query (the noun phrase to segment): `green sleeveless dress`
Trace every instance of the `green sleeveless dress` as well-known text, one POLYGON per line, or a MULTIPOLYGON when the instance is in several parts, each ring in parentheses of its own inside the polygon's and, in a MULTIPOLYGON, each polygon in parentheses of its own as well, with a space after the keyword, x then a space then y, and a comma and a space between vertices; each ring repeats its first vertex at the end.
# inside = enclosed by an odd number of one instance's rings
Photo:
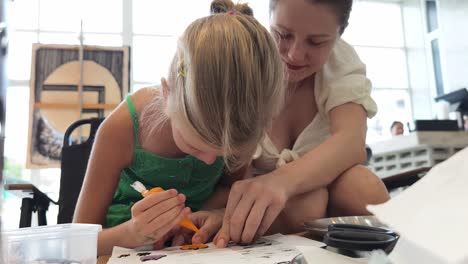
POLYGON ((135 146, 133 158, 131 165, 123 170, 120 175, 119 183, 106 216, 105 227, 112 227, 123 223, 131 218, 131 207, 142 198, 141 194, 133 189, 130 185, 135 181, 139 181, 145 185, 148 190, 154 187, 161 187, 164 189, 176 189, 179 193, 183 193, 186 197, 185 205, 189 207, 194 211, 199 210, 214 191, 222 172, 224 164, 222 157, 218 157, 212 165, 208 165, 192 156, 188 154, 186 157, 173 159, 161 157, 145 151, 141 147, 139 139, 139 124, 136 110, 130 96, 126 96, 126 102, 132 118, 135 138, 135 146))

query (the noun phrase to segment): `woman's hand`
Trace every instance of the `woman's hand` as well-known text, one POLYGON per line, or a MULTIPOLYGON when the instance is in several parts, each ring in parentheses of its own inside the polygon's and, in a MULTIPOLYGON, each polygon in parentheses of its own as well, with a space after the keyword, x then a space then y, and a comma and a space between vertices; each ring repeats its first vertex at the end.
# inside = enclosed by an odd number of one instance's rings
POLYGON ((152 194, 134 204, 131 210, 132 214, 132 218, 126 222, 129 233, 135 243, 135 247, 150 244, 159 241, 173 229, 177 226, 184 216, 190 214, 190 208, 186 208, 184 204, 186 197, 182 194, 178 194, 176 190, 172 189, 167 191, 152 194))
POLYGON ((226 247, 230 240, 243 243, 250 243, 257 237, 261 236, 266 232, 285 206, 288 199, 287 192, 285 188, 286 183, 279 182, 277 175, 271 174, 270 174, 235 182, 232 186, 224 216, 222 227, 214 239, 215 244, 219 247, 226 247))
POLYGON ((193 231, 188 230, 184 228, 179 228, 176 234, 173 239, 173 246, 178 246, 193 243, 206 243, 210 241, 213 237, 220 229, 222 225, 224 213, 224 209, 214 209, 207 211, 200 211, 190 214, 189 217, 196 226, 199 227, 200 232, 198 234, 194 234, 193 231))

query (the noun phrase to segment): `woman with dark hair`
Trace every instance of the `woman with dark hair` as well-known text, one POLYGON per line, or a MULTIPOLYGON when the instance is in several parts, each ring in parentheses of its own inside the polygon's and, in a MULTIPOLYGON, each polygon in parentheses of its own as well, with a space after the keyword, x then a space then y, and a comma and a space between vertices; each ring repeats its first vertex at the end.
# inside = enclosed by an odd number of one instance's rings
POLYGON ((246 179, 234 183, 231 189, 222 227, 214 242, 219 246, 225 246, 228 241, 249 242, 266 232, 297 232, 302 230, 303 221, 338 215, 367 215, 366 205, 383 203, 390 198, 381 180, 363 165, 366 160, 365 142, 367 126, 365 122, 376 114, 377 107, 370 95, 371 83, 366 76, 366 69, 353 48, 340 37, 346 28, 352 7, 352 0, 270 0, 270 26, 286 68, 287 92, 284 108, 275 119, 271 128, 257 152, 252 165, 254 177, 246 175, 246 179))

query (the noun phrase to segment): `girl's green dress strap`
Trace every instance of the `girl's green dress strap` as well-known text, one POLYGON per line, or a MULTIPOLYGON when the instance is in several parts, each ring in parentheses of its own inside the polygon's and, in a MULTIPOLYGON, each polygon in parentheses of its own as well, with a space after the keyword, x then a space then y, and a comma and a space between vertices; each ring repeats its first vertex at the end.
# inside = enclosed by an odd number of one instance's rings
POLYGON ((136 147, 140 147, 139 136, 139 125, 137 112, 135 107, 131 98, 131 96, 130 94, 126 96, 126 102, 132 119, 134 132, 135 142, 136 147))

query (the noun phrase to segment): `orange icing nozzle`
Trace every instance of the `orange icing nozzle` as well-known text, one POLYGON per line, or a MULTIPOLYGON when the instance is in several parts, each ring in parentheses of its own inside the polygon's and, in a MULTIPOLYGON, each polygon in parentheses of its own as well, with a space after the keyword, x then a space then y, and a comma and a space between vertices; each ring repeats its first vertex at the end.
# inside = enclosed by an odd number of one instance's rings
POLYGON ((196 232, 194 233, 199 233, 200 231, 193 223, 188 217, 184 217, 179 223, 179 225, 190 230, 196 232))
POLYGON ((143 192, 142 193, 143 196, 145 197, 151 194, 159 192, 163 192, 164 190, 163 188, 159 187, 155 187, 150 190, 147 190, 143 192))

